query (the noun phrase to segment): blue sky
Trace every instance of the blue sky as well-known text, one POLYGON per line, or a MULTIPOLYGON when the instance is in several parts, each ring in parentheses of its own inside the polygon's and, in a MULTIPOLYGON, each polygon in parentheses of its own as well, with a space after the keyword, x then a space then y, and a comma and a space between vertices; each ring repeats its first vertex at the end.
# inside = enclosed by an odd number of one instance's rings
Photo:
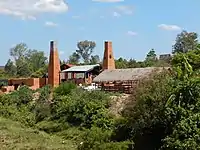
POLYGON ((1 22, 0 27, 1 54, 0 65, 4 65, 9 57, 9 49, 13 46, 21 42, 24 42, 31 48, 44 51, 48 56, 49 50, 49 44, 50 40, 56 40, 58 43, 58 47, 60 54, 60 59, 67 59, 70 54, 75 50, 77 42, 81 40, 91 40, 96 42, 95 54, 103 55, 104 40, 109 40, 113 42, 113 49, 115 57, 135 58, 137 60, 143 60, 147 52, 152 48, 156 49, 157 54, 170 53, 177 34, 183 29, 200 33, 200 20, 197 18, 200 13, 200 0, 165 0, 167 1, 155 0, 150 1, 144 0, 72 0, 4 0, 0 0, 0 18, 1 22))

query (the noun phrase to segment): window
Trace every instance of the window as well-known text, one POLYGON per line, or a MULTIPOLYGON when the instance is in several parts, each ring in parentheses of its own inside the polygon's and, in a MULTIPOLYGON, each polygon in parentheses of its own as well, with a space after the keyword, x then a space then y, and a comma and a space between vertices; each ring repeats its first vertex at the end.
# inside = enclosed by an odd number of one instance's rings
POLYGON ((71 79, 72 77, 72 73, 68 73, 68 79, 71 79))
POLYGON ((112 56, 111 53, 109 57, 110 57, 111 60, 112 56))
POLYGON ((84 73, 77 73, 76 76, 77 79, 82 78, 84 78, 84 73))
POLYGON ((60 77, 61 79, 65 79, 65 73, 60 73, 60 77))

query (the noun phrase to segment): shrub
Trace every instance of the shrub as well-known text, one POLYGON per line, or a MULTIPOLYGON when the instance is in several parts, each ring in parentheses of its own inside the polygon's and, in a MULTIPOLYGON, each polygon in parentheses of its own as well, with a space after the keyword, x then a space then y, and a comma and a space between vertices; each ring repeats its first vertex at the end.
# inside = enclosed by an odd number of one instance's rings
POLYGON ((53 133, 62 131, 70 127, 69 126, 67 123, 60 123, 52 121, 43 121, 38 123, 37 122, 36 126, 38 129, 44 131, 48 133, 53 133))
POLYGON ((83 136, 83 142, 80 143, 78 149, 81 150, 127 150, 129 146, 130 142, 127 141, 123 142, 115 142, 111 141, 112 130, 104 130, 100 128, 96 127, 92 127, 89 131, 88 129, 83 136))
POLYGON ((67 94, 71 93, 72 90, 76 88, 76 85, 74 83, 70 82, 64 82, 60 84, 54 91, 55 94, 60 96, 65 95, 69 95, 67 94))
POLYGON ((148 150, 152 150, 157 149, 162 145, 162 140, 167 134, 166 126, 168 126, 168 122, 165 115, 165 105, 167 101, 170 96, 172 88, 171 84, 169 84, 170 78, 166 73, 161 73, 163 74, 154 75, 152 79, 148 80, 145 80, 139 84, 132 96, 132 100, 123 111, 123 116, 127 119, 127 123, 120 128, 121 132, 118 133, 119 135, 125 131, 128 131, 126 137, 134 141, 135 145, 135 149, 143 149, 148 148, 148 150))
POLYGON ((35 115, 32 113, 30 111, 28 107, 24 105, 21 106, 20 109, 18 108, 14 105, 1 105, 0 103, 0 115, 6 118, 9 118, 13 120, 18 121, 27 126, 34 126, 35 122, 35 115))
POLYGON ((72 140, 76 142, 77 144, 81 144, 80 143, 82 140, 82 138, 85 132, 84 129, 82 129, 78 127, 72 127, 71 125, 71 127, 67 129, 57 133, 57 135, 58 135, 64 138, 65 139, 72 140))
POLYGON ((34 108, 33 108, 36 118, 36 122, 39 122, 51 116, 51 101, 50 96, 51 90, 50 86, 46 86, 42 88, 39 91, 39 97, 34 104, 34 108))
POLYGON ((200 85, 199 72, 193 71, 192 67, 188 62, 187 58, 183 54, 184 61, 181 63, 183 64, 181 70, 180 67, 179 67, 175 69, 179 69, 173 81, 174 88, 172 93, 166 104, 166 117, 169 119, 171 132, 169 132, 168 136, 164 138, 164 143, 161 149, 178 149, 176 150, 188 149, 193 150, 200 149, 200 144, 199 146, 200 138, 200 121, 199 123, 200 117, 200 85))
POLYGON ((32 101, 33 97, 33 91, 27 87, 25 86, 23 86, 18 89, 20 90, 15 91, 10 94, 1 96, 0 99, 0 115, 1 115, 7 118, 18 121, 28 126, 33 126, 35 123, 35 117, 34 113, 30 112, 31 108, 30 102, 32 101))
POLYGON ((62 97, 62 98, 55 103, 56 107, 56 115, 53 117, 62 121, 68 122, 74 125, 79 126, 79 125, 84 127, 89 128, 93 125, 100 127, 107 128, 111 127, 112 125, 112 117, 109 115, 108 110, 108 105, 109 97, 104 93, 100 91, 94 91, 90 92, 84 91, 80 89, 76 89, 72 91, 72 93, 67 96, 62 97))
POLYGON ((32 90, 27 86, 23 86, 21 87, 17 90, 13 92, 10 94, 12 96, 10 97, 13 103, 17 104, 18 107, 20 107, 20 105, 27 104, 33 100, 33 90, 32 90))

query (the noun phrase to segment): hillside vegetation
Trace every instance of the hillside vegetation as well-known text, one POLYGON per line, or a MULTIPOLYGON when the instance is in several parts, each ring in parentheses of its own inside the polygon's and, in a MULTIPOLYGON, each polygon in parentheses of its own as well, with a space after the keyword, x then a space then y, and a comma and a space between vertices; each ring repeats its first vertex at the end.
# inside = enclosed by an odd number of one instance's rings
POLYGON ((127 101, 123 102, 119 100, 113 100, 117 95, 112 93, 108 93, 101 91, 85 91, 68 82, 62 84, 58 87, 52 90, 48 85, 42 88, 34 91, 25 86, 20 87, 18 90, 6 95, 0 95, 0 126, 1 148, 10 149, 41 149, 94 150, 200 150, 200 91, 200 71, 200 53, 198 41, 196 39, 196 34, 184 32, 177 37, 177 42, 174 47, 174 55, 171 62, 171 71, 165 71, 159 74, 153 74, 151 78, 140 81, 136 88, 127 101), (118 102, 123 103, 122 108, 121 106, 118 102), (187 46, 182 44, 187 42, 187 46), (119 114, 115 116, 116 111, 119 114))
POLYGON ((0 144, 1 150, 13 150, 17 149, 32 150, 75 150, 75 146, 71 141, 67 140, 65 140, 57 136, 53 136, 48 134, 44 132, 39 131, 35 129, 28 128, 24 126, 17 122, 7 119, 1 117, 0 120, 0 144))

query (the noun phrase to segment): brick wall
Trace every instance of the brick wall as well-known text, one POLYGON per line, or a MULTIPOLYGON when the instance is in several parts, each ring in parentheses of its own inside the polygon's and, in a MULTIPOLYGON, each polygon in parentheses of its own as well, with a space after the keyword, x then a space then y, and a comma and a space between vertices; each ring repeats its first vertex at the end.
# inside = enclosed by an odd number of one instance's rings
POLYGON ((10 79, 8 80, 8 84, 9 86, 13 86, 14 88, 14 85, 21 85, 23 84, 30 87, 31 89, 35 90, 44 86, 48 83, 48 79, 46 78, 22 78, 24 79, 17 78, 19 79, 15 78, 17 79, 10 79))
POLYGON ((1 92, 4 93, 8 93, 14 91, 14 86, 4 86, 1 88, 1 92))
POLYGON ((53 87, 55 87, 59 85, 60 83, 60 62, 58 52, 56 45, 56 42, 55 41, 51 41, 50 44, 50 54, 49 59, 48 74, 48 84, 49 84, 53 87))
POLYGON ((106 41, 104 46, 105 48, 104 52, 103 65, 103 70, 108 69, 115 69, 115 63, 112 47, 112 42, 106 41))
POLYGON ((39 82, 39 87, 41 88, 46 85, 48 84, 48 78, 39 78, 40 82, 39 80, 40 84, 39 82))

